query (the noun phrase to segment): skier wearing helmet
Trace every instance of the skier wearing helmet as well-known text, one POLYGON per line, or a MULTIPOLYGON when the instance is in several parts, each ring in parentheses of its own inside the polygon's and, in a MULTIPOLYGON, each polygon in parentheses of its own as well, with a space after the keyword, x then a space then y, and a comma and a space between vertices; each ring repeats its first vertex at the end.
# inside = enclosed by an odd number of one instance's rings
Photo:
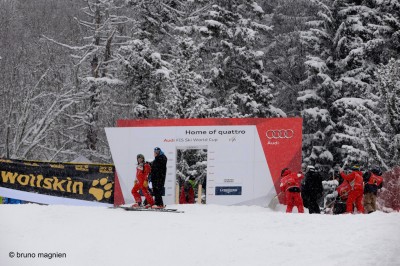
POLYGON ((147 203, 144 207, 147 208, 151 207, 154 203, 154 201, 148 190, 148 176, 151 170, 149 163, 145 162, 145 158, 143 154, 138 154, 137 157, 136 178, 134 182, 134 187, 133 187, 131 192, 134 198, 136 203, 135 203, 131 206, 135 208, 141 207, 142 203, 142 199, 139 190, 142 190, 142 192, 146 199, 147 203))

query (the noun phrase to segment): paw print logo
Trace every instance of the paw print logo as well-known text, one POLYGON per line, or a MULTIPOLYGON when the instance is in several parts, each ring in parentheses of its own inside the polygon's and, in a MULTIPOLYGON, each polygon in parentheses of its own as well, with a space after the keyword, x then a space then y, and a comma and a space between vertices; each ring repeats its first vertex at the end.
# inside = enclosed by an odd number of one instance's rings
POLYGON ((105 177, 105 178, 93 180, 92 185, 93 186, 89 189, 89 193, 93 195, 96 199, 98 201, 100 201, 104 199, 105 198, 107 199, 111 197, 113 184, 112 182, 108 182, 108 177, 105 177), (100 186, 100 187, 97 186, 101 185, 100 186))

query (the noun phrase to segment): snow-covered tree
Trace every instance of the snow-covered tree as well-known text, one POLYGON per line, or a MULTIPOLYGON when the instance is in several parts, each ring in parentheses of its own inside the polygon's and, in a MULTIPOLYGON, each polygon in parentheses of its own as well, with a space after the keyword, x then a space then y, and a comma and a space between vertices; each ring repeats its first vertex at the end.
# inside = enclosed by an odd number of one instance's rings
POLYGON ((302 37, 309 49, 310 55, 305 63, 308 67, 308 77, 303 83, 304 88, 301 92, 298 99, 304 107, 302 113, 307 126, 304 130, 304 147, 305 157, 307 161, 322 163, 342 163, 349 160, 367 164, 369 157, 374 156, 378 163, 384 165, 384 159, 375 152, 381 148, 376 145, 373 134, 379 135, 380 120, 377 111, 378 105, 373 102, 379 100, 373 92, 376 81, 375 71, 377 64, 383 60, 380 46, 388 43, 391 30, 387 30, 389 26, 384 20, 391 15, 381 11, 377 2, 371 1, 341 1, 313 1, 319 8, 319 20, 308 22, 312 28, 308 31, 303 32, 302 37), (376 53, 378 56, 369 56, 376 53))
POLYGON ((185 6, 185 2, 173 0, 128 0, 128 2, 135 12, 137 17, 135 18, 138 22, 137 26, 135 29, 135 35, 140 39, 147 39, 153 43, 158 44, 162 44, 165 50, 159 52, 168 52, 168 48, 174 43, 169 42, 174 39, 171 31, 175 25, 179 24, 183 13, 181 10, 185 6))
POLYGON ((378 164, 387 169, 392 156, 387 148, 389 141, 386 126, 386 122, 380 115, 381 107, 375 103, 379 102, 380 96, 376 91, 377 83, 377 75, 376 70, 379 63, 387 63, 387 56, 395 54, 398 48, 393 49, 392 43, 399 25, 392 9, 389 13, 383 8, 386 4, 375 1, 348 1, 349 3, 341 8, 338 14, 344 18, 346 33, 340 35, 344 43, 342 47, 347 53, 346 57, 341 58, 339 66, 345 70, 340 79, 344 98, 336 101, 333 106, 333 111, 338 112, 338 108, 346 108, 343 104, 349 96, 355 98, 350 100, 353 104, 349 106, 345 115, 337 116, 338 131, 334 136, 338 141, 335 145, 341 145, 347 152, 353 156, 355 161, 362 161, 365 165, 378 164))
POLYGON ((301 113, 304 120, 303 139, 303 149, 304 155, 302 159, 308 163, 332 164, 334 160, 332 152, 329 149, 329 142, 334 126, 329 109, 334 101, 339 97, 337 87, 339 86, 333 81, 336 79, 333 62, 337 56, 333 53, 335 46, 334 39, 335 31, 338 27, 338 23, 330 7, 320 2, 316 2, 316 9, 319 10, 318 15, 318 19, 307 23, 310 26, 310 30, 302 32, 302 40, 305 47, 308 48, 308 59, 305 63, 307 70, 307 78, 302 83, 303 89, 299 94, 298 101, 300 102, 302 109, 301 113))
POLYGON ((0 146, 0 154, 17 157, 44 158, 66 160, 79 153, 94 160, 109 161, 110 155, 102 127, 114 126, 117 119, 128 118, 258 117, 285 116, 280 108, 290 115, 302 114, 304 121, 304 161, 330 165, 355 159, 392 168, 399 160, 397 72, 400 50, 400 6, 397 0, 335 0, 300 0, 246 1, 206 0, 179 1, 173 0, 75 0, 66 2, 61 0, 13 1, 0 1, 0 43, 0 109, 4 114, 0 135, 6 136, 0 146), (13 135, 24 119, 34 128, 54 102, 63 111, 50 119, 44 143, 30 140, 43 148, 40 153, 15 149, 13 135), (33 110, 40 115, 24 118, 24 110, 33 110), (42 104, 38 105, 19 95, 30 95, 42 104), (79 96, 73 98, 69 93, 71 89, 79 96), (74 101, 68 107, 62 108, 68 101, 74 101), (65 95, 57 100, 56 95, 65 95))
POLYGON ((6 151, 4 155, 8 158, 17 159, 33 158, 50 160, 56 156, 65 146, 61 145, 58 151, 55 147, 54 143, 52 142, 54 135, 58 135, 60 130, 62 130, 62 125, 54 126, 55 122, 72 106, 81 95, 77 94, 71 89, 65 92, 48 92, 41 90, 43 85, 48 77, 45 72, 34 87, 30 87, 26 89, 26 93, 22 102, 15 101, 8 114, 8 118, 5 137, 6 142, 5 147, 6 151))
POLYGON ((207 177, 207 149, 177 149, 177 183, 180 185, 192 175, 195 179, 196 184, 203 184, 207 177))
MULTIPOLYGON (((183 13, 184 3, 180 1, 128 1, 128 3, 133 9, 135 13, 135 25, 133 37, 128 46, 121 47, 121 59, 122 71, 124 78, 127 82, 127 91, 135 97, 129 97, 133 107, 133 116, 144 118, 148 117, 159 118, 185 117, 185 112, 182 100, 184 91, 181 91, 179 79, 183 79, 188 80, 184 73, 190 67, 182 56, 181 49, 185 49, 185 41, 179 41, 180 36, 176 36, 175 27, 180 23, 183 13)), ((191 75, 189 83, 184 85, 190 87, 190 83, 196 82, 196 75, 191 75)), ((195 92, 192 89, 190 93, 195 92)))
POLYGON ((263 61, 265 54, 258 48, 264 35, 272 29, 261 22, 264 11, 255 1, 221 1, 215 0, 194 12, 188 19, 191 22, 190 26, 193 31, 201 36, 202 46, 200 55, 203 61, 203 76, 210 80, 209 84, 211 103, 207 116, 214 117, 260 117, 281 116, 285 115, 282 111, 272 106, 271 101, 273 97, 271 91, 274 85, 271 79, 266 75, 263 61))
POLYGON ((389 166, 398 166, 400 163, 400 92, 400 60, 391 59, 387 65, 381 65, 378 71, 378 78, 379 82, 377 87, 378 89, 377 94, 379 97, 379 102, 380 112, 378 113, 382 122, 379 133, 376 138, 376 142, 380 144, 383 148, 382 154, 387 155, 383 157, 389 166))
POLYGON ((271 5, 271 14, 265 16, 264 21, 272 20, 273 31, 265 43, 266 48, 264 50, 266 55, 266 59, 264 63, 267 71, 272 74, 272 77, 276 86, 273 91, 275 104, 291 116, 297 116, 300 114, 299 109, 299 105, 296 99, 300 88, 299 83, 307 77, 305 75, 306 71, 305 66, 306 56, 304 46, 300 39, 300 32, 308 29, 306 22, 314 18, 315 10, 309 0, 276 0, 276 1, 265 3, 261 6, 267 5, 271 5))
POLYGON ((68 64, 68 56, 60 47, 51 45, 43 40, 42 34, 48 34, 56 37, 63 41, 76 39, 77 24, 71 19, 79 7, 79 2, 69 3, 59 0, 52 1, 44 0, 38 0, 34 2, 14 1, 0 1, 0 69, 0 110, 4 114, 0 133, 3 137, 0 146, 0 155, 20 159, 50 160, 64 151, 66 142, 60 134, 67 125, 61 123, 64 112, 71 110, 72 104, 78 99, 71 92, 71 69, 68 64))
POLYGON ((159 104, 163 102, 169 91, 165 88, 170 88, 171 84, 170 79, 171 66, 167 61, 163 60, 161 54, 155 50, 149 40, 145 39, 143 40, 133 40, 128 42, 128 44, 121 47, 118 52, 120 57, 119 59, 120 65, 121 77, 126 84, 127 96, 131 103, 132 109, 130 112, 131 116, 138 118, 155 118, 160 116, 159 104))
POLYGON ((110 124, 106 124, 108 121, 110 101, 110 91, 117 90, 123 85, 122 81, 118 79, 116 63, 118 58, 115 51, 127 41, 128 37, 124 35, 126 31, 127 24, 131 22, 130 18, 124 15, 123 1, 97 0, 87 0, 87 7, 83 8, 82 12, 86 15, 87 19, 80 19, 76 18, 76 22, 81 26, 82 44, 65 44, 46 36, 46 38, 66 49, 70 50, 75 69, 75 89, 76 93, 83 93, 85 96, 74 107, 74 112, 66 114, 66 117, 70 119, 69 123, 71 126, 66 134, 70 137, 85 156, 99 160, 108 160, 110 155, 106 143, 103 127, 115 125, 113 120, 110 124))
POLYGON ((192 38, 182 35, 184 36, 177 36, 177 45, 172 54, 173 58, 171 62, 173 69, 171 72, 171 85, 168 91, 164 92, 167 94, 166 100, 161 106, 165 117, 190 118, 206 117, 208 106, 206 90, 209 81, 205 79, 198 67, 202 62, 200 55, 201 44, 196 44, 192 38))

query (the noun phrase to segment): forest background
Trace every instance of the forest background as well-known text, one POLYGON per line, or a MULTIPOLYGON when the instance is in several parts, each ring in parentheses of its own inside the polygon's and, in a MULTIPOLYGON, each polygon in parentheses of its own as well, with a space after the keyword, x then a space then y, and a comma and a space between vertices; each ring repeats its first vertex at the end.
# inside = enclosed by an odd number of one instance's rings
POLYGON ((389 170, 400 163, 400 5, 398 0, 317 1, 311 0, 228 1, 224 0, 141 0, 0 0, 0 128, 0 156, 9 158, 51 161, 70 161, 81 154, 95 162, 112 162, 111 156, 103 127, 114 127, 117 119, 235 117, 303 117, 303 161, 327 168, 356 160, 365 167, 378 164, 385 170, 389 170))

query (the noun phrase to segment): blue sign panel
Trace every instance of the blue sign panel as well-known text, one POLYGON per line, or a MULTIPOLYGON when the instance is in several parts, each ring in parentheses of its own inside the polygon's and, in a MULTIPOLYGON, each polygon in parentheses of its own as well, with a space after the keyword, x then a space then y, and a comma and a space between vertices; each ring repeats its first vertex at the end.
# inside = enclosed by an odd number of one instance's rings
POLYGON ((242 187, 240 186, 225 186, 221 187, 216 187, 215 190, 215 195, 241 195, 242 193, 242 187))

